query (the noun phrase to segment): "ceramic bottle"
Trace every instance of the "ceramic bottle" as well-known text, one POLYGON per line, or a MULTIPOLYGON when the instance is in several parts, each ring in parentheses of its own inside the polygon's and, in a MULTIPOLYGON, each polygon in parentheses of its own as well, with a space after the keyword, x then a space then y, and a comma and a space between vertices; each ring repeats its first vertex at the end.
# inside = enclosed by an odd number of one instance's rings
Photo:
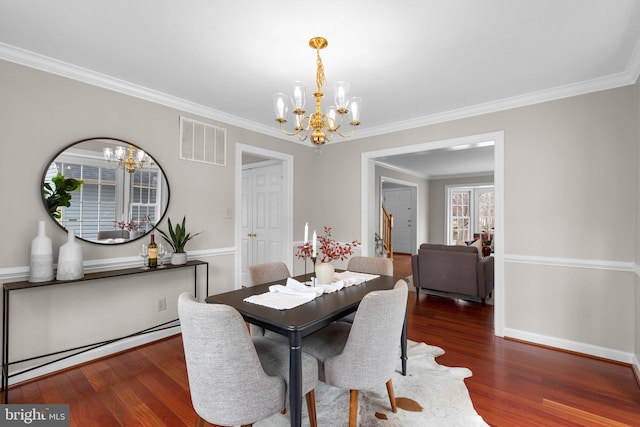
POLYGON ((54 276, 53 267, 52 242, 46 235, 45 230, 45 221, 40 221, 39 224, 38 233, 37 237, 32 240, 31 247, 29 278, 29 282, 40 282, 53 280, 54 276))
POLYGON ((72 230, 68 230, 68 242, 61 246, 59 253, 57 272, 57 280, 75 280, 83 277, 83 255, 81 245, 75 241, 75 232, 72 230))

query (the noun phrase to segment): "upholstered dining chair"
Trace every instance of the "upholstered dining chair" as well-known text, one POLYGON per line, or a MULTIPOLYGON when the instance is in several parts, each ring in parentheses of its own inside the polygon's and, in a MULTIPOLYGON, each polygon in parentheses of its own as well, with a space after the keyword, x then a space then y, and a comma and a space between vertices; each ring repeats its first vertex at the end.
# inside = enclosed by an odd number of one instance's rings
MULTIPOLYGON (((349 259, 347 267, 348 271, 380 275, 393 276, 393 260, 389 258, 383 258, 363 256, 354 256, 349 259)), ((355 312, 340 319, 342 321, 352 323, 355 315, 355 312)))
POLYGON ((291 276, 288 268, 284 262, 268 262, 270 263, 257 264, 249 267, 249 286, 251 286, 285 279, 291 276))
MULTIPOLYGON (((239 311, 227 305, 198 303, 189 293, 182 293, 177 301, 191 397, 194 408, 199 417, 200 427, 206 422, 224 426, 249 425, 284 410, 288 401, 288 387, 285 380, 289 375, 289 347, 280 342, 261 337, 250 337, 239 311)), ((312 356, 302 353, 303 390, 305 394, 311 427, 316 425, 316 415, 314 390, 318 380, 318 363, 312 356)))
POLYGON ((386 383, 392 411, 397 413, 397 409, 391 378, 399 359, 401 331, 405 317, 408 287, 404 280, 399 280, 392 290, 370 292, 362 300, 357 311, 353 324, 342 322, 336 322, 303 339, 302 350, 317 358, 319 366, 319 379, 329 385, 350 390, 350 403, 349 426, 356 427, 359 390, 366 390, 386 383))
MULTIPOLYGON (((287 266, 284 262, 272 262, 252 265, 248 268, 249 276, 249 281, 248 286, 252 286, 286 279, 291 276, 287 266)), ((249 329, 252 336, 261 336, 265 335, 265 329, 253 324, 249 324, 249 329)), ((268 334, 271 338, 275 338, 277 334, 268 334)))
POLYGON ((347 270, 349 271, 373 274, 380 275, 393 276, 393 261, 389 258, 384 258, 361 256, 353 256, 348 260, 347 270))

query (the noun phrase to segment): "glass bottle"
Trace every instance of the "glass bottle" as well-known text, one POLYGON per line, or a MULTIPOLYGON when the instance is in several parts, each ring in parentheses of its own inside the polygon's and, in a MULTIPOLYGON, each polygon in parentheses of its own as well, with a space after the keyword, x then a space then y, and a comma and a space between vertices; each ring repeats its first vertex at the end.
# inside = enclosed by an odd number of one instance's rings
POLYGON ((155 241, 154 233, 151 233, 150 242, 148 246, 148 266, 151 268, 156 268, 157 266, 158 249, 156 244, 155 241))

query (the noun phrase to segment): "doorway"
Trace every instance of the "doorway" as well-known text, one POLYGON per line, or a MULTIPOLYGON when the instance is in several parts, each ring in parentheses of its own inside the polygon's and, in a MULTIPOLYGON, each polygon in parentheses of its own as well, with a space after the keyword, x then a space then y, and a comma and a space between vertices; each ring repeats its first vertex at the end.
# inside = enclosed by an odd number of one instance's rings
POLYGON ((412 254, 416 253, 417 247, 417 185, 415 184, 385 177, 381 177, 381 203, 385 208, 393 217, 392 242, 392 247, 393 253, 412 254))
POLYGON ((247 271, 251 265, 274 261, 283 261, 291 271, 293 261, 292 242, 292 226, 293 204, 292 196, 293 168, 293 156, 242 144, 236 144, 236 235, 236 289, 248 283, 247 271))
POLYGON ((361 233, 362 255, 375 254, 375 244, 374 237, 377 225, 375 214, 377 209, 376 202, 376 190, 375 169, 376 159, 392 155, 414 153, 468 145, 481 144, 492 140, 494 147, 494 174, 495 196, 495 249, 494 253, 495 261, 494 314, 494 335, 499 336, 504 336, 504 131, 499 131, 419 144, 398 147, 361 153, 361 233))

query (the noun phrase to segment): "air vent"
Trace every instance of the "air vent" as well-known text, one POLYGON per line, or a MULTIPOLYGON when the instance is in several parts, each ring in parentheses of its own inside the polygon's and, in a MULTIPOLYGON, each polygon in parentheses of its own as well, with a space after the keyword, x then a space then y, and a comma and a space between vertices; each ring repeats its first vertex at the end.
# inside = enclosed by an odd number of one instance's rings
POLYGON ((214 126, 209 124, 184 117, 180 117, 180 159, 222 166, 226 166, 226 129, 214 126))

